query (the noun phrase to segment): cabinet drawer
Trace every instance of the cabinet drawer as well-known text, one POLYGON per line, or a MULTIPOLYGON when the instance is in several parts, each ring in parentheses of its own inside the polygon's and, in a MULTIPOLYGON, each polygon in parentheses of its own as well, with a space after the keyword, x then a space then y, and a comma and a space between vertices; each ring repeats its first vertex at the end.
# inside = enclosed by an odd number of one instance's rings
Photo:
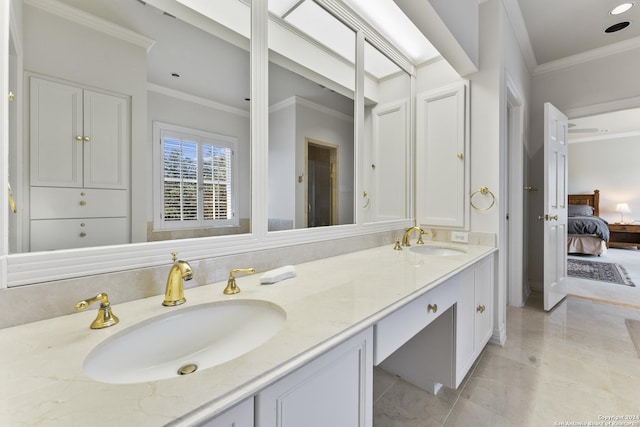
POLYGON ((400 308, 376 324, 374 328, 374 365, 378 365, 391 354, 443 313, 455 303, 460 279, 456 275, 415 300, 400 308), (437 306, 437 310, 429 310, 429 305, 437 306))
POLYGON ((128 218, 81 218, 74 219, 31 220, 31 251, 40 251, 88 247, 129 243, 128 218))
POLYGON ((125 217, 128 215, 127 190, 110 190, 73 188, 31 187, 30 195, 31 209, 31 219, 78 218, 117 217, 125 217))

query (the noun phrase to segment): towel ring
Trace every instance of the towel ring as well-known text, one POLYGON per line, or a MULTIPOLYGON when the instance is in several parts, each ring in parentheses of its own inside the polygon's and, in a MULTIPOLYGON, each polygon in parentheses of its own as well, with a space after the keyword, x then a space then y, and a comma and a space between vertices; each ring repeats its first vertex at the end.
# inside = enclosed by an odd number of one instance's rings
POLYGON ((495 202, 495 195, 487 188, 489 187, 481 187, 481 188, 473 192, 470 197, 470 202, 472 207, 477 210, 482 211, 486 211, 490 209, 494 206, 495 202), (474 196, 478 193, 484 195, 490 194, 491 198, 491 203, 488 207, 484 208, 480 208, 475 205, 473 201, 474 196))

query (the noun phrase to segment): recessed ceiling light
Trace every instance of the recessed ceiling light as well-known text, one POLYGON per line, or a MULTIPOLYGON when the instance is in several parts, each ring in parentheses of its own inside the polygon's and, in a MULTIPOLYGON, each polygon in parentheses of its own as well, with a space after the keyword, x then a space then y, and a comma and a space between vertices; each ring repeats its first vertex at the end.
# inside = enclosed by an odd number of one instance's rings
POLYGON ((633 7, 635 3, 631 2, 626 2, 617 6, 610 11, 611 16, 612 15, 618 15, 623 13, 627 11, 633 7))
POLYGON ((621 30, 627 28, 630 24, 629 20, 612 25, 604 30, 605 33, 613 33, 621 30))

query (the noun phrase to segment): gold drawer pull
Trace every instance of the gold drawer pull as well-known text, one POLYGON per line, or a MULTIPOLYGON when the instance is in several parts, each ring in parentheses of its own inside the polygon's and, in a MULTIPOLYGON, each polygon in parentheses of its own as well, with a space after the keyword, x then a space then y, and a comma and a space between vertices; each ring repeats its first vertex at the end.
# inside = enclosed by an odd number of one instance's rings
POLYGON ((81 141, 83 140, 83 137, 81 135, 77 135, 75 138, 76 140, 81 141))
POLYGON ((430 312, 436 313, 438 309, 438 308, 437 304, 428 304, 427 311, 430 312))
POLYGON ((82 206, 84 206, 88 203, 84 200, 81 200, 79 204, 82 206))
POLYGON ((483 313, 486 309, 485 305, 479 305, 476 310, 478 311, 476 312, 483 313))

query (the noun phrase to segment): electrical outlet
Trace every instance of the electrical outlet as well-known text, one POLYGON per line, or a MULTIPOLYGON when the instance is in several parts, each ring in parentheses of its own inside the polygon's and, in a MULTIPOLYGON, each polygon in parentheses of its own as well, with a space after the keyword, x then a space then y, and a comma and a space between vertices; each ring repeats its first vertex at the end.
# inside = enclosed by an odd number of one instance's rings
POLYGON ((454 242, 464 243, 468 243, 468 232, 451 231, 451 241, 454 242))

